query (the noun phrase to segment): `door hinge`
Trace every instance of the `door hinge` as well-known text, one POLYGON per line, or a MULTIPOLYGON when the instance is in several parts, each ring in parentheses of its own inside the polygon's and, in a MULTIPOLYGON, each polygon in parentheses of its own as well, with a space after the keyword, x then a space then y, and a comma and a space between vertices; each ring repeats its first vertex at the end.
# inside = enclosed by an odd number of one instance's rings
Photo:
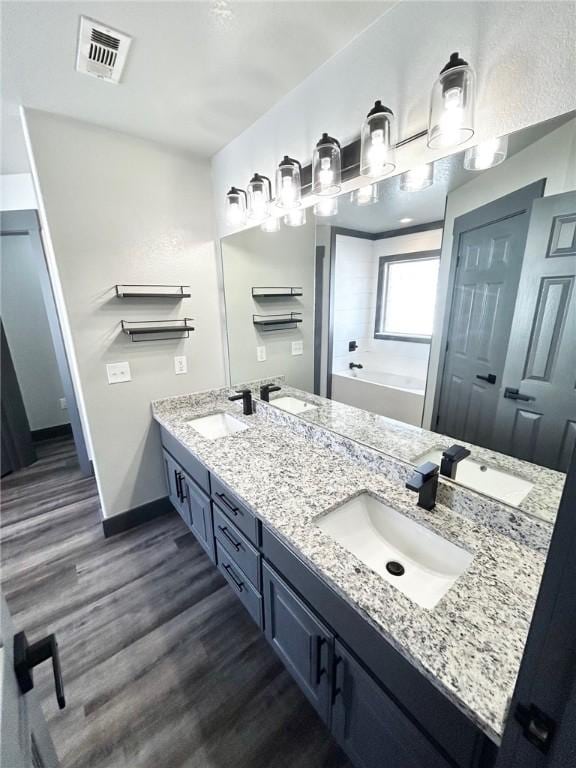
POLYGON ((549 749, 554 734, 556 722, 547 715, 534 704, 526 705, 518 703, 514 712, 514 719, 521 725, 525 738, 529 741, 541 751, 546 753, 549 749))

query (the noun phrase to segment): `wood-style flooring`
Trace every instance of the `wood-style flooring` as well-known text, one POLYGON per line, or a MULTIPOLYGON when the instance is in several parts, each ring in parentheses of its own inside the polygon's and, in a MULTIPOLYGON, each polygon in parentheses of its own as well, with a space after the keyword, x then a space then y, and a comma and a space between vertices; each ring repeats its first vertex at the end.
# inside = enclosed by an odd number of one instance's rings
POLYGON ((244 609, 175 513, 109 539, 103 539, 95 481, 81 476, 69 437, 39 443, 37 463, 2 480, 2 587, 18 629, 25 629, 31 641, 53 631, 58 638, 68 706, 61 713, 56 707, 50 663, 36 668, 35 681, 63 768, 349 768, 349 764, 244 609))

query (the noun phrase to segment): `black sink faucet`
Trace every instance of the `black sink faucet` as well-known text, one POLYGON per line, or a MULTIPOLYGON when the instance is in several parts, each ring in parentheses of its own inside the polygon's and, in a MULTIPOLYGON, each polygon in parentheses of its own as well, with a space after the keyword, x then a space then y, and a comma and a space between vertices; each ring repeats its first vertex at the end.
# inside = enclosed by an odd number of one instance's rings
POLYGON ((231 401, 243 400, 243 415, 252 415, 253 411, 252 394, 250 389, 244 389, 242 390, 238 390, 237 394, 233 395, 228 398, 231 401))
POLYGON ((269 397, 270 393, 280 391, 281 387, 277 385, 270 383, 260 386, 260 400, 267 402, 269 402, 269 397))
POLYGON ((406 488, 413 491, 418 492, 418 505, 424 509, 431 510, 435 507, 438 484, 439 466, 431 462, 427 462, 417 467, 406 483, 406 488))
POLYGON ((362 369, 363 367, 363 365, 362 364, 350 362, 349 365, 349 367, 351 370, 356 368, 358 369, 362 369))
POLYGON ((440 469, 440 473, 444 476, 453 479, 456 477, 457 465, 458 463, 469 456, 471 452, 463 446, 455 444, 443 451, 440 469))

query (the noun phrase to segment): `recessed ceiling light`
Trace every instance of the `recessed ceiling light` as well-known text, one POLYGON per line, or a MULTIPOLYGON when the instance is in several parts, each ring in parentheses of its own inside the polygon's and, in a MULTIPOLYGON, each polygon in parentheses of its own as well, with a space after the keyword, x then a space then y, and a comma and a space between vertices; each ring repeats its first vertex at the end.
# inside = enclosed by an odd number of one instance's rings
POLYGON ((400 223, 405 224, 409 223, 413 221, 413 219, 408 217, 407 217, 400 219, 400 223))

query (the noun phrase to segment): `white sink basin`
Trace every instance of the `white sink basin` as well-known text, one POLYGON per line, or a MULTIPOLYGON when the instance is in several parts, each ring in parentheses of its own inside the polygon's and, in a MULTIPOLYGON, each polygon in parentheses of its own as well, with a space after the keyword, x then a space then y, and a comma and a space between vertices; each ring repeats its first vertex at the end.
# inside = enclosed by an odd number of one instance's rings
POLYGON ((248 429, 248 425, 226 413, 218 413, 193 419, 186 422, 200 434, 207 439, 216 439, 231 435, 248 429))
MULTIPOLYGON (((529 481, 506 472, 484 464, 472 458, 468 457, 457 464, 455 481, 469 488, 511 505, 518 506, 533 488, 533 484, 529 481)), ((427 461, 431 461, 440 465, 442 457, 442 448, 437 448, 429 451, 413 459, 413 463, 418 465, 427 461)))
POLYGON ((271 400, 270 399, 270 404, 292 414, 298 414, 316 409, 317 406, 307 402, 291 396, 282 396, 271 400))
POLYGON ((321 530, 357 557, 366 565, 423 608, 432 609, 462 574, 473 560, 473 555, 381 502, 367 493, 363 493, 318 519, 316 523, 321 530), (394 575, 386 568, 389 563, 401 564, 404 572, 400 575, 394 575))

